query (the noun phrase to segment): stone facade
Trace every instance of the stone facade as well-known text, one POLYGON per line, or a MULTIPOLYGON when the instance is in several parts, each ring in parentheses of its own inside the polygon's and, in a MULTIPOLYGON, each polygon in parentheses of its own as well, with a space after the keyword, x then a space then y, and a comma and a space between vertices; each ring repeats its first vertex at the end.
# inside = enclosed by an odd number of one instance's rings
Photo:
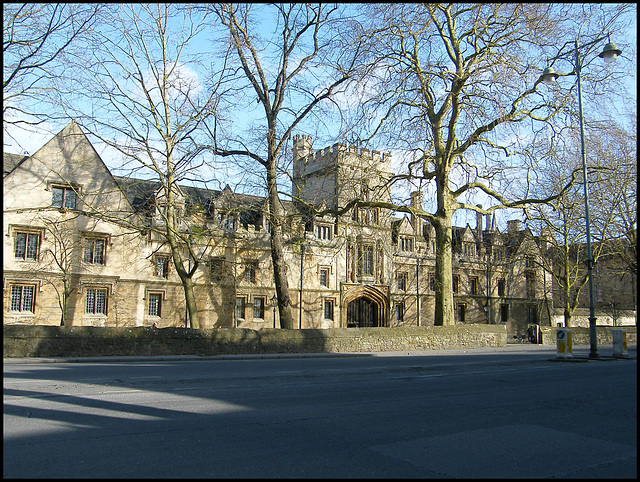
MULTIPOLYGON (((67 298, 66 325, 87 326, 141 326, 180 327, 187 323, 183 289, 161 238, 139 227, 159 225, 162 202, 159 183, 113 176, 74 121, 31 157, 5 155, 3 223, 4 235, 4 324, 60 325, 62 300, 67 298)), ((314 152, 310 136, 294 136, 293 195, 299 202, 285 202, 288 224, 286 252, 294 318, 301 329, 368 327, 433 326, 435 303, 435 231, 425 220, 409 216, 398 218, 382 207, 356 207, 340 215, 308 216, 310 205, 326 212, 344 205, 355 198, 377 202, 379 206, 391 200, 386 181, 392 176, 389 154, 338 144, 314 152)), ((272 301, 275 296, 264 198, 234 193, 228 188, 218 191, 182 186, 178 193, 184 229, 190 229, 200 262, 194 280, 201 328, 237 328, 258 329, 280 327, 272 301)), ((488 219, 478 216, 476 226, 454 227, 453 239, 456 324, 506 324, 508 333, 524 332, 529 322, 550 325, 552 282, 535 260, 542 255, 538 238, 514 221, 503 234, 488 219)), ((410 196, 413 207, 422 207, 422 195, 418 191, 410 196)))

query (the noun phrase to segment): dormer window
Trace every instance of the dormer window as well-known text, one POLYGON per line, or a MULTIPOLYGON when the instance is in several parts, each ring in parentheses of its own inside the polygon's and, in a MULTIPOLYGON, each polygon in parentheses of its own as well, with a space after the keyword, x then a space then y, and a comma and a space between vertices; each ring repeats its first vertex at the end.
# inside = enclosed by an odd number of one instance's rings
POLYGON ((155 257, 155 276, 161 278, 168 279, 170 257, 163 255, 159 255, 155 257))
POLYGON ((463 256, 468 257, 475 257, 476 255, 476 245, 473 243, 464 243, 463 246, 463 256))
POLYGON ((156 214, 162 216, 166 217, 167 213, 167 208, 166 204, 158 204, 155 206, 156 212, 156 214))
POLYGON ((327 225, 317 225, 316 228, 316 237, 321 240, 331 240, 332 236, 332 227, 327 225))
POLYGON ((373 208, 362 208, 360 211, 360 218, 363 224, 367 225, 374 224, 378 224, 378 214, 377 209, 373 208))
POLYGON ((213 217, 215 209, 215 205, 211 199, 206 199, 203 205, 204 211, 209 218, 213 217))
POLYGON ((71 209, 76 209, 77 203, 77 194, 73 187, 67 186, 52 186, 52 206, 55 207, 71 209))
POLYGON ((235 216, 231 214, 223 213, 218 213, 218 224, 220 228, 227 230, 235 230, 236 223, 235 216))
POLYGON ((409 252, 413 251, 413 238, 409 237, 401 236, 399 239, 399 246, 401 251, 404 251, 409 252))

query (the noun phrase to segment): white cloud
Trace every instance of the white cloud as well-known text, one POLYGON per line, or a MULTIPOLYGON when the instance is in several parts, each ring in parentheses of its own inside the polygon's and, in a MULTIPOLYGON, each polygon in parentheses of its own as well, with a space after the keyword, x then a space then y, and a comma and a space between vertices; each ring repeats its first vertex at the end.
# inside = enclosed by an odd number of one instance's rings
MULTIPOLYGON (((4 123, 3 142, 3 152, 15 154, 21 154, 32 155, 61 130, 64 126, 56 126, 46 122, 42 122, 36 125, 32 125, 25 122, 13 123, 19 119, 14 118, 11 123, 7 122, 4 123)), ((33 119, 23 118, 23 120, 33 122, 33 119)))
MULTIPOLYGON (((167 101, 176 104, 180 104, 189 99, 195 99, 202 94, 204 90, 198 74, 193 69, 182 63, 173 64, 169 62, 166 66, 169 76, 167 82, 167 101)), ((148 92, 153 102, 157 105, 163 101, 160 95, 159 84, 162 80, 164 73, 164 68, 161 64, 156 71, 149 69, 143 74, 143 79, 145 92, 139 83, 131 84, 132 97, 143 104, 147 102, 146 95, 148 92)))

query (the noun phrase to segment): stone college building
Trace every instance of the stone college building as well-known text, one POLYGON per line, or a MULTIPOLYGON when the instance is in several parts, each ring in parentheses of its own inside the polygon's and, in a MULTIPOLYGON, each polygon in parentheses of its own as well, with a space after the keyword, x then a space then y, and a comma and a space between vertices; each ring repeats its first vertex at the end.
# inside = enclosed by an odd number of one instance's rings
MULTIPOLYGON (((66 325, 99 326, 188 326, 183 290, 164 241, 150 230, 127 228, 158 225, 163 204, 160 183, 113 176, 75 121, 71 123, 31 156, 4 155, 3 232, 4 236, 3 287, 4 324, 60 324, 64 311, 66 325)), ((411 216, 394 217, 390 211, 376 208, 355 208, 339 216, 308 217, 301 203, 284 202, 288 221, 286 253, 294 319, 300 328, 427 326, 434 324, 435 232, 427 222, 411 216)), ((228 187, 220 191, 181 186, 178 193, 184 230, 190 230, 200 263, 193 278, 201 328, 238 327, 256 329, 278 327, 265 198, 233 193, 228 187)), ((477 217, 477 225, 453 228, 454 297, 456 306, 456 324, 475 323, 506 324, 509 333, 524 333, 529 323, 549 324, 552 307, 552 281, 535 260, 543 253, 545 243, 517 221, 510 221, 506 232, 499 232, 489 218, 477 217)), ((314 152, 311 138, 300 134, 293 139, 293 198, 330 210, 355 197, 390 202, 385 181, 392 177, 389 154, 337 144, 314 152)), ((410 198, 413 207, 422 207, 422 195, 415 191, 410 198)))

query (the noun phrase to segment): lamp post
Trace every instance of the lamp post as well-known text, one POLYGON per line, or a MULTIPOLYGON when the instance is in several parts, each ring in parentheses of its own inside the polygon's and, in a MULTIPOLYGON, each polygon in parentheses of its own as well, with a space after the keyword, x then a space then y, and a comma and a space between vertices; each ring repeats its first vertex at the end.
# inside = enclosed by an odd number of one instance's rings
POLYGON ((273 308, 273 316, 274 330, 276 327, 276 314, 277 300, 277 296, 275 293, 274 295, 271 299, 271 303, 273 308))
POLYGON ((420 277, 420 262, 428 258, 417 256, 413 256, 397 254, 395 252, 393 256, 406 258, 411 259, 416 259, 416 326, 420 326, 420 281, 419 283, 420 277))
MULTIPOLYGON (((591 247, 590 224, 588 194, 588 185, 584 133, 583 107, 582 103, 581 80, 581 71, 582 67, 579 55, 579 47, 577 39, 574 46, 575 56, 574 72, 577 76, 581 146, 582 164, 585 206, 585 214, 588 260, 587 258, 590 310, 589 322, 590 336, 590 349, 589 358, 599 358, 597 347, 597 340, 596 321, 594 303, 593 274, 593 260, 591 247)), ((599 57, 604 59, 608 63, 614 62, 622 52, 609 40, 599 57)), ((541 79, 548 86, 552 85, 559 76, 551 67, 547 67, 543 72, 541 79)), ((590 43, 582 46, 590 46, 604 39, 604 36, 590 43)))

